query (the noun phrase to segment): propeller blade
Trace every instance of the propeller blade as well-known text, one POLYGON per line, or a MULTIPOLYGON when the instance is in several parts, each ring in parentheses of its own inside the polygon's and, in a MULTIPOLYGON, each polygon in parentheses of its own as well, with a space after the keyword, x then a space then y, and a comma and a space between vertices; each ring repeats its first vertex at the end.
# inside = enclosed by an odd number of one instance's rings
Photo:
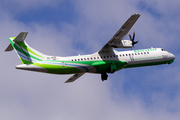
POLYGON ((133 39, 130 34, 129 32, 128 35, 129 35, 131 42, 132 40, 132 47, 135 47, 133 46, 139 42, 137 40, 136 42, 134 41, 135 37, 135 30, 133 33, 133 39))
POLYGON ((131 42, 132 40, 132 38, 129 32, 128 35, 129 35, 131 42))
POLYGON ((133 37, 132 41, 134 42, 135 36, 135 30, 133 33, 133 37))

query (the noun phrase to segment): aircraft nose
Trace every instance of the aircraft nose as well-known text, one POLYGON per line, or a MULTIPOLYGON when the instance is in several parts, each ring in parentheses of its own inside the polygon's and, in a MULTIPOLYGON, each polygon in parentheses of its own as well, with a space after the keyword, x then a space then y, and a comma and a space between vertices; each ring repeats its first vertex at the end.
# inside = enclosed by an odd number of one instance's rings
POLYGON ((171 53, 170 52, 168 56, 169 60, 168 64, 170 64, 174 62, 175 57, 176 56, 171 53))
POLYGON ((175 55, 174 55, 171 53, 169 53, 169 58, 173 60, 175 59, 175 55))
POLYGON ((171 52, 171 55, 172 59, 175 59, 175 54, 174 56, 171 52))

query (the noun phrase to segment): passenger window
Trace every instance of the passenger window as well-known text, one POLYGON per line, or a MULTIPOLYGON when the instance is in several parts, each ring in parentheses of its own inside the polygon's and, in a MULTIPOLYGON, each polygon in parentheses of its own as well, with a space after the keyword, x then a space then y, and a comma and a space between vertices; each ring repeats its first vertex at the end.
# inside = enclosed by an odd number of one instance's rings
POLYGON ((140 53, 137 54, 140 55, 140 53))
POLYGON ((93 58, 96 59, 96 57, 93 58))
POLYGON ((122 56, 120 55, 119 55, 120 57, 122 56))
POLYGON ((106 58, 105 55, 104 58, 106 58))
POLYGON ((134 55, 133 52, 132 55, 134 55))
POLYGON ((115 57, 115 55, 112 56, 115 57))
POLYGON ((128 54, 125 55, 128 56, 128 54))
POLYGON ((73 61, 73 60, 74 59, 70 60, 73 61))
POLYGON ((143 53, 146 54, 146 52, 143 53))
POLYGON ((86 58, 83 59, 86 60, 86 58))
POLYGON ((86 59, 89 60, 89 58, 86 59))
POLYGON ((80 61, 80 59, 77 60, 80 61))
POLYGON ((137 55, 137 53, 134 54, 137 55))
POLYGON ((106 57, 109 58, 109 56, 106 57))
POLYGON ((124 54, 123 55, 124 57, 124 54))
POLYGON ((83 61, 82 57, 81 60, 83 61))
POLYGON ((99 59, 99 57, 96 58, 99 59))
POLYGON ((131 54, 128 55, 131 56, 131 54))
POLYGON ((112 58, 111 54, 110 57, 112 58))
POLYGON ((149 54, 149 52, 146 53, 149 54))
POLYGON ((143 54, 142 52, 141 54, 143 54))
POLYGON ((92 57, 91 60, 93 59, 92 57))
POLYGON ((77 61, 76 58, 75 61, 77 61))

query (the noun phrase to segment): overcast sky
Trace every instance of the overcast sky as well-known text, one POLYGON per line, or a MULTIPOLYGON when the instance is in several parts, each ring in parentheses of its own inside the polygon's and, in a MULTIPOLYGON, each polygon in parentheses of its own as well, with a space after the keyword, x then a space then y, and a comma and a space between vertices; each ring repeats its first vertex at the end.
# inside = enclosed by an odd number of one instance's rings
MULTIPOLYGON (((180 0, 150 0, 146 1, 140 0, 70 0, 31 0, 27 1, 23 0, 0 0, 0 53, 1 59, 0 68, 0 119, 3 120, 122 120, 179 120, 180 116, 180 76, 179 72, 180 48, 180 13, 180 0), (21 31, 29 31, 26 41, 30 46, 45 54, 60 56, 68 56, 82 54, 90 54, 99 51, 111 38, 128 18, 135 13, 140 13, 141 16, 130 31, 131 35, 136 30, 136 39, 140 42, 135 45, 135 49, 143 49, 153 47, 163 48, 176 56, 175 62, 169 65, 164 65, 149 67, 127 69, 119 71, 113 74, 109 74, 108 80, 103 82, 101 80, 100 75, 92 74, 86 74, 73 83, 67 84, 63 83, 72 75, 56 75, 16 70, 15 66, 21 63, 15 52, 3 52, 9 44, 8 38, 17 36, 21 31)), ((127 35, 124 39, 130 39, 127 35)))

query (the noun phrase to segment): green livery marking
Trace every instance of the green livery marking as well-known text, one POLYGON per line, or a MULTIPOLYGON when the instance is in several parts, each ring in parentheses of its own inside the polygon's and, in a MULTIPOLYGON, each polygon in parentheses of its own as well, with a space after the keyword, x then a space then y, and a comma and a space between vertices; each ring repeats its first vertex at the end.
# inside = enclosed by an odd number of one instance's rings
POLYGON ((142 52, 154 51, 158 51, 157 50, 156 48, 151 48, 153 49, 144 49, 138 50, 134 50, 135 53, 142 52))

